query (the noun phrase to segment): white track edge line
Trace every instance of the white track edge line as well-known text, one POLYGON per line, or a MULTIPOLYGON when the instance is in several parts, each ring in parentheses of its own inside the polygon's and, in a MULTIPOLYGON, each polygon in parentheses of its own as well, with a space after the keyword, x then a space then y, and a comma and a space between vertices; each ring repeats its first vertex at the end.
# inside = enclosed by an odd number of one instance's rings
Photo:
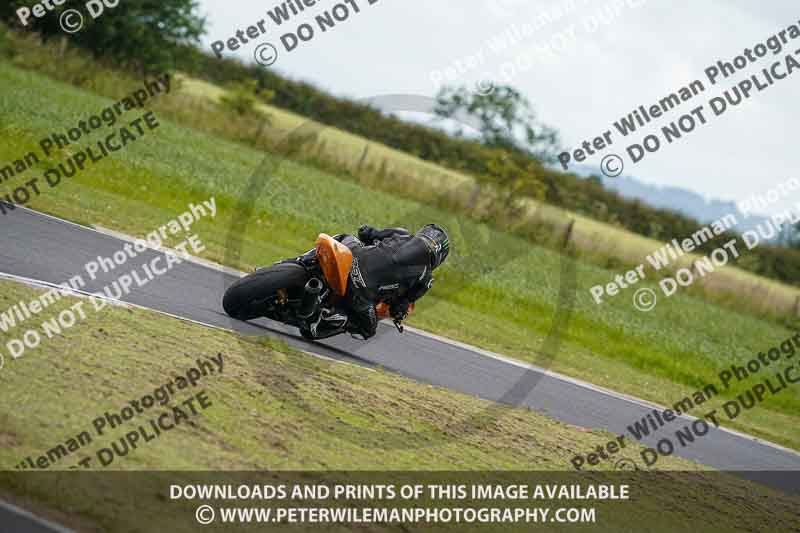
MULTIPOLYGON (((663 411, 666 407, 629 395, 608 389, 571 377, 526 363, 476 347, 414 328, 406 327, 411 332, 497 360, 515 366, 540 372, 550 377, 619 399, 638 404, 645 407, 663 411)), ((715 428, 733 435, 798 456, 800 456, 800 452, 740 431, 719 426, 715 428)), ((86 226, 27 208, 23 206, 17 206, 23 209, 55 220, 95 232, 107 236, 119 238, 124 235, 129 241, 134 238, 118 232, 112 232, 120 236, 108 234, 93 227, 86 226)), ((206 268, 232 274, 244 275, 246 273, 205 260, 201 260, 206 268)), ((226 331, 230 330, 152 309, 165 315, 226 331)), ((691 420, 697 420, 695 416, 685 414, 681 416, 691 420)), ((138 306, 144 310, 149 308, 138 306)), ((351 363, 341 362, 345 364, 351 363)))
MULTIPOLYGON (((222 331, 239 335, 237 331, 216 325, 207 323, 138 304, 121 300, 110 298, 104 295, 95 294, 80 290, 65 287, 49 282, 2 272, 0 272, 0 279, 5 279, 32 286, 58 289, 65 293, 72 294, 79 297, 94 297, 122 307, 131 307, 160 314, 166 316, 186 322, 222 331)), ((344 361, 339 360, 297 348, 292 348, 318 358, 327 360, 360 368, 365 368, 365 367, 344 361)))
MULTIPOLYGON (((648 408, 663 412, 667 407, 630 395, 616 391, 531 364, 527 363, 457 341, 450 339, 419 329, 406 326, 406 330, 412 331, 413 333, 464 349, 521 368, 535 371, 552 378, 562 381, 612 397, 648 408)), ((800 452, 743 432, 721 426, 715 426, 715 429, 798 456, 800 456, 800 452)), ((682 414, 678 417, 691 421, 699 420, 695 416, 688 414, 682 414)))
POLYGON ((27 519, 39 525, 49 529, 55 533, 75 533, 74 530, 65 527, 35 515, 31 512, 25 509, 1 500, 0 501, 0 508, 27 519))
MULTIPOLYGON (((177 255, 187 261, 212 270, 218 270, 230 275, 239 276, 245 274, 239 271, 211 261, 183 252, 164 246, 157 247, 153 246, 148 242, 144 241, 148 249, 163 253, 168 252, 177 255)), ((93 225, 92 229, 100 233, 117 239, 125 242, 134 243, 141 240, 126 234, 97 225, 93 225)))

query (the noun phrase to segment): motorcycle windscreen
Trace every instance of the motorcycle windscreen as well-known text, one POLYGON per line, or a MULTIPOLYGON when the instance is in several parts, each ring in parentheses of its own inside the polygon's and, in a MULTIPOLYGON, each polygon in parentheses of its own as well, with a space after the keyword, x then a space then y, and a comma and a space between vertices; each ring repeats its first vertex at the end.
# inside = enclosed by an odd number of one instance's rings
POLYGON ((349 248, 337 241, 327 234, 321 233, 316 242, 316 250, 318 259, 322 270, 326 280, 331 287, 334 293, 340 296, 345 296, 347 291, 348 279, 353 260, 352 253, 349 248))

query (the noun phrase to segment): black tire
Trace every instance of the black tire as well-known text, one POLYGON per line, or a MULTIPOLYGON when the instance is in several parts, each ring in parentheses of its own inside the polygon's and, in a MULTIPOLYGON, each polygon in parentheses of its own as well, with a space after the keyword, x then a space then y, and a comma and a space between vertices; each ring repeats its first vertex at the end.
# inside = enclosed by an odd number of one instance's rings
POLYGON ((292 263, 281 263, 261 269, 238 280, 226 290, 223 300, 223 308, 230 317, 241 320, 248 320, 265 316, 266 304, 270 299, 276 296, 279 289, 287 289, 290 298, 301 298, 304 287, 310 277, 306 270, 302 266, 292 263))

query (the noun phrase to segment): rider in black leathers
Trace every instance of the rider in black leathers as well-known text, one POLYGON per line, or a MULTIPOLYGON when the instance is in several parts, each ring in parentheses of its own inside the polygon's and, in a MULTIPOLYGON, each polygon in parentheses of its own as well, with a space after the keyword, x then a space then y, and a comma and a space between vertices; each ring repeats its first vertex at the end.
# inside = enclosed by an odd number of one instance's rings
POLYGON ((450 243, 446 231, 437 225, 429 224, 413 235, 403 228, 392 228, 381 230, 365 225, 359 229, 357 238, 351 235, 338 235, 333 237, 349 247, 353 254, 353 262, 348 283, 348 290, 343 311, 346 316, 333 312, 322 312, 310 330, 303 331, 304 335, 319 339, 329 337, 345 331, 366 339, 375 335, 378 321, 375 305, 380 300, 390 303, 390 313, 393 318, 402 320, 407 316, 409 305, 423 296, 432 285, 432 272, 448 258, 450 243))

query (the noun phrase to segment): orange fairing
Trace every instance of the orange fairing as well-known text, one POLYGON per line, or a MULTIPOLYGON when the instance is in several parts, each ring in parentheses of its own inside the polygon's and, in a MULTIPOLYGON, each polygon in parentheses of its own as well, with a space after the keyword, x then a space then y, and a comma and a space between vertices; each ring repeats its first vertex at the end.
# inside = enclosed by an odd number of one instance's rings
POLYGON ((334 293, 340 296, 344 296, 347 291, 348 279, 353 260, 352 252, 345 246, 328 235, 322 232, 319 236, 316 242, 316 250, 318 259, 327 282, 331 287, 334 293))
POLYGON ((381 320, 390 318, 390 309, 389 305, 383 302, 379 302, 376 306, 376 313, 378 320, 381 320))

